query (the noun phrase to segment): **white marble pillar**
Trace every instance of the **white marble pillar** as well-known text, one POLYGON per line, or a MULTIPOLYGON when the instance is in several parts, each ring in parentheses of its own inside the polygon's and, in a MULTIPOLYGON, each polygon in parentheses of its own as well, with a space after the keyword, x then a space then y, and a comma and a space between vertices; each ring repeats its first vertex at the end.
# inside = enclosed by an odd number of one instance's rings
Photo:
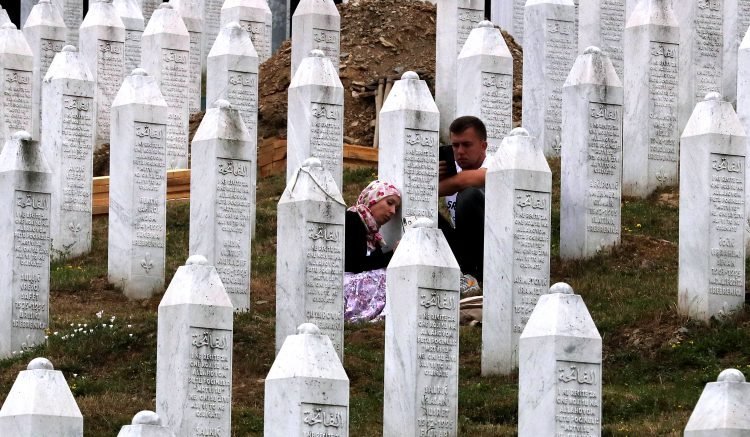
POLYGON ((108 281, 123 291, 127 297, 135 299, 149 298, 164 289, 166 228, 166 166, 167 106, 154 77, 150 76, 142 69, 136 69, 125 80, 113 103, 113 129, 110 153, 110 162, 118 164, 110 168, 108 263, 108 281))
POLYGON ((437 4, 436 45, 436 59, 435 82, 435 100, 440 112, 440 142, 447 145, 450 140, 449 126, 458 115, 456 111, 457 81, 457 58, 470 32, 479 22, 484 20, 484 0, 441 0, 437 4))
POLYGON ((4 254, 0 259, 0 358, 10 358, 13 354, 45 343, 46 331, 49 327, 49 283, 50 279, 49 250, 51 180, 50 170, 37 142, 32 141, 29 132, 17 131, 6 143, 0 156, 0 209, 5 212, 0 217, 0 253, 4 254))
POLYGON ((513 82, 513 59, 501 33, 490 21, 482 21, 469 35, 457 60, 456 116, 472 115, 482 119, 487 130, 488 155, 494 153, 512 128, 513 82))
POLYGON ((515 40, 519 45, 523 45, 524 25, 524 7, 527 0, 491 0, 491 20, 494 24, 498 25, 512 35, 515 40))
POLYGON ((680 164, 678 310, 680 314, 707 322, 714 316, 726 315, 743 307, 745 298, 745 267, 746 173, 747 137, 740 121, 730 103, 723 101, 719 93, 709 93, 702 102, 698 103, 686 126, 681 138, 680 164))
POLYGON ((66 43, 79 48, 79 29, 82 23, 83 17, 83 6, 84 0, 64 0, 63 14, 63 18, 67 28, 68 28, 66 43))
POLYGON ((260 64, 271 57, 272 49, 271 51, 272 19, 273 19, 271 11, 266 0, 226 0, 223 5, 221 11, 221 17, 222 27, 232 22, 237 22, 248 34, 251 39, 258 56, 260 64))
POLYGON ((292 30, 291 76, 294 77, 299 66, 312 50, 317 49, 322 51, 330 59, 337 74, 339 70, 340 40, 340 16, 333 0, 301 0, 298 5, 292 17, 292 30))
POLYGON ((215 42, 215 40, 221 28, 221 9, 225 0, 201 0, 202 8, 202 13, 200 14, 203 20, 203 45, 201 53, 203 57, 202 64, 205 69, 207 56, 215 42))
POLYGON ((659 187, 678 185, 679 143, 678 119, 679 109, 679 28, 669 0, 643 0, 639 5, 625 29, 625 51, 624 107, 625 113, 623 131, 623 195, 646 198, 659 187))
MULTIPOLYGON (((190 114, 196 113, 201 111, 202 90, 202 76, 206 69, 203 64, 207 57, 202 54, 203 46, 203 20, 200 14, 200 9, 202 0, 171 0, 170 3, 180 12, 189 35, 190 41, 190 75, 188 83, 189 95, 189 110, 190 114)), ((211 107, 212 102, 207 100, 207 107, 211 107)), ((207 50, 211 49, 210 45, 207 50)))
POLYGON ((344 113, 344 90, 334 66, 321 50, 314 50, 300 64, 288 89, 287 150, 287 183, 292 177, 296 169, 309 157, 319 158, 325 169, 331 173, 338 187, 342 187, 343 179, 343 135, 344 113))
POLYGON ((144 32, 142 42, 142 67, 156 79, 168 107, 166 140, 167 154, 167 169, 188 169, 188 148, 189 108, 190 94, 188 90, 190 79, 190 36, 178 11, 170 3, 162 3, 154 13, 144 32))
POLYGON ((128 76, 132 71, 140 66, 141 62, 141 41, 145 24, 141 8, 137 0, 113 0, 114 6, 124 25, 125 30, 124 53, 124 62, 123 73, 124 77, 128 76))
POLYGON ((529 131, 530 135, 538 139, 547 157, 559 156, 561 148, 562 98, 562 87, 576 57, 577 38, 575 31, 575 7, 572 0, 528 0, 525 9, 524 39, 525 45, 523 64, 523 95, 522 118, 524 127, 529 131))
POLYGON ((552 286, 549 294, 541 296, 520 338, 519 345, 520 360, 519 369, 518 437, 530 437, 575 434, 601 436, 602 422, 602 340, 583 300, 568 284, 558 283, 552 286))
POLYGON ((495 155, 487 172, 485 184, 485 208, 484 271, 498 273, 485 276, 483 285, 484 305, 482 329, 482 354, 481 367, 483 376, 503 374, 510 374, 518 365, 518 340, 539 297, 549 290, 551 223, 551 198, 552 178, 550 169, 541 149, 524 128, 515 128, 505 139, 495 155))
POLYGON ((623 35, 626 23, 626 0, 580 0, 578 5, 579 9, 578 53, 582 53, 589 46, 599 47, 610 59, 619 77, 623 79, 624 55, 623 51, 624 47, 623 35))
POLYGON ((147 25, 150 19, 154 12, 163 2, 163 0, 141 0, 142 14, 144 18, 144 23, 147 25))
POLYGON ((42 150, 50 167, 52 180, 51 215, 50 219, 51 255, 53 259, 78 256, 90 252, 92 237, 92 167, 94 136, 94 103, 95 85, 90 71, 75 47, 67 45, 53 60, 43 84, 42 134, 41 141, 42 150))
MULTIPOLYGON (((737 93, 737 114, 744 129, 745 133, 750 132, 750 32, 747 32, 738 51, 738 72, 737 76, 738 80, 737 93)), ((745 224, 746 242, 746 249, 750 249, 750 221, 746 220, 745 224)), ((745 198, 746 198, 745 205, 747 218, 750 218, 750 193, 746 189, 745 198)), ((750 173, 745 174, 746 184, 750 181, 750 173)), ((746 166, 747 166, 750 156, 746 156, 746 166)), ((748 7, 750 10, 750 1, 748 1, 748 7)))
POLYGON ((318 158, 309 158, 293 175, 279 201, 277 212, 276 313, 276 348, 277 354, 288 335, 294 334, 300 324, 307 322, 317 325, 332 341, 339 357, 343 361, 343 344, 344 304, 343 297, 345 204, 338 188, 330 173, 324 169, 318 158))
POLYGON ((580 259, 592 256, 598 252, 619 244, 621 235, 621 202, 623 119, 623 87, 608 57, 595 47, 589 47, 577 59, 563 88, 560 223, 560 256, 565 259, 580 259))
POLYGON ((439 112, 426 83, 415 72, 407 71, 394 85, 382 107, 379 116, 380 158, 378 164, 378 177, 393 184, 402 192, 401 207, 392 219, 380 229, 387 244, 392 245, 402 238, 404 220, 412 221, 424 216, 437 223, 438 184, 439 112))
POLYGON ((22 32, 16 28, 12 22, 0 26, 0 152, 6 142, 17 131, 32 132, 33 88, 33 76, 34 58, 33 53, 22 32))
POLYGON ((684 437, 732 437, 746 435, 750 435, 750 417, 747 413, 747 407, 750 403, 750 383, 747 383, 744 374, 736 369, 726 369, 720 373, 716 382, 709 382, 705 387, 691 415, 684 431, 684 437))
POLYGON ((296 335, 287 336, 265 380, 264 415, 264 437, 311 436, 332 436, 349 437, 349 380, 331 340, 313 323, 304 323, 297 328, 296 335))
POLYGON ((110 116, 112 101, 120 88, 124 75, 124 54, 125 28, 111 0, 98 0, 92 3, 81 25, 79 33, 80 43, 79 51, 83 56, 96 84, 95 108, 96 114, 96 126, 95 149, 106 143, 110 143, 110 116))
POLYGON ((51 362, 45 358, 35 358, 28 364, 27 368, 19 373, 0 411, 0 428, 6 436, 50 436, 83 437, 83 418, 65 378, 61 371, 55 370, 51 362))
POLYGON ((175 435, 169 427, 163 425, 161 418, 154 411, 142 410, 133 417, 131 424, 123 426, 116 437, 175 437, 175 435))
POLYGON ((210 264, 215 266, 236 311, 248 311, 251 306, 251 231, 255 208, 257 153, 255 140, 251 138, 243 122, 240 112, 225 100, 217 100, 206 113, 193 138, 192 147, 193 164, 191 174, 189 251, 191 255, 204 253, 210 264))
POLYGON ((420 217, 404 235, 387 268, 386 291, 389 313, 386 317, 383 420, 385 437, 431 435, 457 436, 458 426, 458 389, 460 270, 457 262, 442 233, 430 219, 420 217))
POLYGON ((231 437, 233 329, 233 307, 216 270, 203 256, 193 255, 176 272, 159 305, 158 312, 156 386, 156 409, 163 422, 178 436, 203 435, 218 437, 231 437))

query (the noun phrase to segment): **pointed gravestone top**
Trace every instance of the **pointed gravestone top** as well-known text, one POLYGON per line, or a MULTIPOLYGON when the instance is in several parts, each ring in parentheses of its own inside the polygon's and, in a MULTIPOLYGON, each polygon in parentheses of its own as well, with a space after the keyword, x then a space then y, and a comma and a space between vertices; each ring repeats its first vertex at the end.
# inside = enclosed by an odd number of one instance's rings
POLYGON ((39 143, 31 140, 31 135, 25 131, 16 131, 6 143, 0 154, 0 172, 15 171, 20 171, 42 173, 50 173, 51 171, 42 153, 39 143))
MULTIPOLYGON (((9 393, 0 411, 0 424, 5 424, 4 420, 8 420, 8 416, 38 416, 48 420, 53 417, 62 420, 73 418, 80 420, 80 428, 82 432, 82 416, 68 385, 62 373, 54 368, 51 362, 45 358, 35 358, 28 365, 26 370, 20 372, 9 393)), ((26 435, 50 435, 42 433, 26 435)), ((3 431, 9 431, 3 425, 3 431)), ((57 435, 75 435, 63 433, 57 435)))
POLYGON ((162 3, 149 20, 144 32, 143 37, 158 34, 167 34, 180 36, 189 38, 189 34, 181 15, 170 3, 162 3))
POLYGON ((247 32, 236 22, 231 22, 221 28, 213 45, 208 55, 209 57, 213 57, 225 55, 231 55, 247 57, 259 57, 247 32))
MULTIPOLYGON (((115 0, 113 3, 115 9, 122 20, 127 20, 132 23, 136 23, 140 22, 140 29, 142 29, 144 19, 142 11, 138 1, 136 0, 115 0)), ((132 25, 125 27, 131 27, 132 25)))
POLYGON ((49 82, 56 79, 69 79, 85 81, 92 81, 93 77, 91 72, 78 51, 73 45, 66 45, 61 52, 56 55, 49 67, 45 76, 44 81, 49 82))
POLYGON ((404 110, 426 111, 428 112, 439 113, 437 106, 425 81, 420 79, 417 73, 412 71, 408 71, 403 73, 400 80, 395 82, 391 91, 384 103, 381 112, 404 110))
POLYGON ((134 416, 130 425, 123 426, 117 437, 173 437, 175 436, 171 429, 163 425, 162 421, 158 414, 152 411, 144 410, 139 412, 134 416))
POLYGON ((509 58, 513 58, 499 29, 495 28, 493 23, 485 20, 479 23, 470 33, 460 52, 458 59, 474 56, 492 56, 509 58))
POLYGON ((205 305, 234 308, 227 294, 215 267, 208 265, 207 259, 201 255, 192 255, 186 262, 185 266, 179 267, 168 287, 158 307, 190 304, 195 305, 205 305))
POLYGON ((154 77, 150 76, 143 68, 138 68, 132 71, 130 76, 126 77, 120 89, 112 103, 112 106, 118 106, 130 104, 147 104, 167 107, 167 105, 156 81, 154 77))
POLYGON ((710 435, 716 437, 730 437, 750 434, 750 417, 747 413, 747 407, 750 402, 750 383, 747 383, 744 374, 736 369, 727 369, 721 372, 716 382, 711 382, 706 385, 692 413, 684 431, 684 437, 698 437, 710 435))
POLYGON ((292 177, 280 199, 279 204, 304 200, 326 201, 331 200, 342 205, 346 205, 337 186, 331 174, 324 169, 320 159, 316 158, 308 158, 303 163, 300 169, 298 169, 292 177))
POLYGON ((294 378, 321 378, 326 379, 348 381, 348 378, 329 336, 322 334, 319 328, 314 323, 302 323, 297 329, 297 334, 287 336, 267 376, 267 380, 294 378))
POLYGON ((89 9, 80 26, 82 28, 97 26, 111 27, 124 29, 124 25, 111 0, 99 0, 89 4, 89 9))
POLYGON ((393 268, 428 265, 432 268, 459 268, 458 264, 441 231, 435 225, 434 221, 426 217, 422 217, 417 219, 404 235, 399 244, 400 250, 396 250, 388 266, 389 270, 393 268), (430 250, 424 250, 427 246, 430 250))
POLYGON ((0 58, 4 55, 18 55, 32 57, 33 53, 23 33, 16 28, 15 24, 11 23, 7 23, 0 27, 0 58))
POLYGON ((298 87, 310 85, 326 86, 337 88, 343 88, 337 72, 332 62, 325 55, 323 51, 315 49, 311 51, 309 56, 302 60, 291 81, 290 87, 298 87))
POLYGON ((227 100, 220 99, 214 102, 214 107, 206 111, 205 115, 194 136, 193 142, 214 139, 230 140, 248 142, 252 141, 250 136, 240 114, 227 100))
POLYGON ((0 7, 0 26, 11 22, 8 15, 6 10, 2 8, 1 4, 0 7))
POLYGON ((636 1, 635 8, 631 14, 626 24, 626 27, 633 27, 645 25, 655 25, 671 27, 678 27, 679 24, 672 8, 672 0, 651 0, 647 1, 636 1))
POLYGON ((580 338, 602 339, 581 296, 574 293, 572 287, 565 283, 556 283, 550 289, 550 293, 541 296, 521 336, 522 339, 534 337, 565 336, 580 338))
POLYGON ((578 56, 565 82, 564 87, 589 84, 616 87, 622 87, 622 83, 618 77, 615 69, 610 59, 597 47, 592 46, 585 49, 583 55, 578 56))
POLYGON ((50 0, 40 0, 32 9, 23 27, 44 26, 57 27, 67 29, 59 8, 52 4, 50 0))
POLYGON ((702 102, 697 103, 693 112, 688 121, 682 134, 682 137, 688 137, 709 134, 732 135, 744 136, 746 134, 740 121, 731 104, 723 100, 720 93, 712 92, 707 94, 702 102))
POLYGON ((499 147, 491 159, 489 169, 494 170, 512 169, 519 170, 550 172, 549 166, 544 158, 543 152, 525 128, 520 127, 512 130, 504 139, 501 147, 499 147))

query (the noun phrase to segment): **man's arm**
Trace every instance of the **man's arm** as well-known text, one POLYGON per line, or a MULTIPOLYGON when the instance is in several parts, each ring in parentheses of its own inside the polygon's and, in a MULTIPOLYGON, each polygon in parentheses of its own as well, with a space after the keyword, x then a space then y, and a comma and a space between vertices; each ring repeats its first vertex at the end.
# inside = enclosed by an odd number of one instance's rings
POLYGON ((453 176, 445 178, 439 181, 439 197, 449 196, 470 187, 484 187, 487 168, 480 168, 475 170, 465 170, 453 176))

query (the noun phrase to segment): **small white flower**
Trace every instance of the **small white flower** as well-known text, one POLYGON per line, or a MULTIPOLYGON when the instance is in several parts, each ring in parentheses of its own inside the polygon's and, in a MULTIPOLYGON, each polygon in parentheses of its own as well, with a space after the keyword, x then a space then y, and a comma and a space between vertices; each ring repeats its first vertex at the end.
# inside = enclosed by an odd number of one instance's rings
POLYGON ((104 313, 104 310, 100 310, 100 311, 96 313, 97 318, 101 319, 104 313))
POLYGON ((55 336, 57 336, 59 332, 57 331, 56 331, 52 334, 55 336))
POLYGON ((133 336, 132 332, 130 335, 129 333, 129 337, 133 337, 133 336))
POLYGON ((72 339, 75 335, 74 334, 70 334, 70 336, 72 339))
POLYGON ((79 375, 77 373, 73 373, 73 377, 75 378, 79 375))
POLYGON ((129 328, 132 328, 132 326, 133 325, 129 324, 128 323, 127 328, 131 329, 129 328))
POLYGON ((85 329, 87 326, 87 324, 84 323, 83 326, 85 329))

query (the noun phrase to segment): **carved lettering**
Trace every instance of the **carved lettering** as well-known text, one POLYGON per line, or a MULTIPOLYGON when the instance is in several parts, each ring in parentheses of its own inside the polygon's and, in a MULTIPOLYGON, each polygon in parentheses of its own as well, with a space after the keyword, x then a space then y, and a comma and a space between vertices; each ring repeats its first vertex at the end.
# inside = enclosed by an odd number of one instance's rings
POLYGON ((227 99, 240 113, 251 137, 255 137, 257 130, 257 110, 258 94, 257 73, 252 73, 229 70, 227 90, 227 99))
POLYGON ((301 419, 303 433, 302 437, 342 437, 348 435, 348 426, 347 407, 345 406, 322 404, 317 404, 302 402, 301 407, 302 416, 301 419))
POLYGON ((190 59, 188 51, 166 49, 162 49, 161 76, 161 90, 168 107, 166 139, 167 155, 167 165, 171 168, 176 168, 181 164, 187 168, 188 136, 188 93, 189 69, 190 59))
POLYGON ((201 32, 189 32, 190 42, 190 75, 188 87, 190 91, 189 106, 189 110, 190 114, 202 111, 201 110, 202 76, 202 54, 201 49, 202 45, 201 32))
POLYGON ((195 436, 219 436, 228 435, 227 425, 230 423, 231 411, 232 365, 233 334, 231 330, 217 329, 191 326, 189 330, 190 334, 189 364, 190 368, 187 378, 189 383, 185 405, 190 410, 185 412, 185 419, 189 420, 195 436))
POLYGON ((336 71, 338 71, 340 58, 339 59, 340 51, 340 32, 337 30, 314 28, 312 37, 313 39, 313 48, 316 49, 322 50, 326 56, 331 60, 336 71))
POLYGON ((622 161, 622 105, 603 104, 591 102, 589 106, 589 120, 587 161, 589 186, 587 194, 586 235, 587 242, 597 245, 618 242, 620 235, 620 224, 622 161))
POLYGON ((482 72, 482 87, 480 117, 484 122, 487 128, 488 146, 487 153, 494 153, 502 140, 512 128, 512 96, 513 88, 512 75, 482 72))
POLYGON ((708 92, 722 92, 723 50, 723 23, 724 19, 723 8, 723 0, 699 0, 697 4, 694 21, 693 63, 695 67, 694 76, 694 94, 696 101, 701 101, 708 92))
POLYGON ((601 434, 601 364, 563 361, 557 361, 556 392, 555 412, 556 436, 577 437, 583 437, 601 434))
POLYGON ((545 24, 546 40, 546 52, 544 68, 548 93, 545 111, 545 150, 553 150, 558 156, 561 148, 562 99, 562 87, 572 67, 575 57, 576 43, 575 22, 567 21, 548 19, 545 24))
POLYGON ((460 54, 466 40, 471 32, 480 21, 484 20, 484 11, 480 9, 461 8, 460 6, 457 10, 457 55, 460 54))
POLYGON ((98 40, 97 63, 97 90, 97 141, 100 143, 109 143, 110 139, 110 131, 111 105, 122 83, 124 76, 123 72, 124 68, 124 43, 115 41, 98 40))
POLYGON ((677 118, 679 89, 678 77, 679 65, 679 45, 652 41, 650 45, 649 98, 649 181, 656 186, 676 184, 678 175, 679 149, 678 122, 677 118))
POLYGON ((272 27, 264 22, 240 20, 240 24, 243 29, 248 32, 254 47, 255 48, 261 63, 268 59, 271 55, 271 39, 272 27))
POLYGON ((312 102, 311 113, 312 116, 310 126, 310 153, 312 157, 319 158, 323 164, 324 168, 328 169, 334 176, 334 178, 341 174, 343 163, 343 107, 340 105, 312 102))
POLYGON ((5 121, 6 129, 10 132, 14 132, 19 130, 32 131, 32 72, 23 70, 5 69, 4 74, 3 105, 3 114, 5 121))
POLYGON ((437 201, 438 133, 434 131, 411 129, 405 129, 405 136, 404 179, 403 206, 403 217, 426 217, 434 219, 437 213, 436 209, 437 201))
POLYGON ((126 37, 124 45, 125 54, 124 61, 124 68, 123 75, 128 76, 132 71, 140 66, 141 54, 141 41, 143 32, 138 30, 126 30, 126 37))

